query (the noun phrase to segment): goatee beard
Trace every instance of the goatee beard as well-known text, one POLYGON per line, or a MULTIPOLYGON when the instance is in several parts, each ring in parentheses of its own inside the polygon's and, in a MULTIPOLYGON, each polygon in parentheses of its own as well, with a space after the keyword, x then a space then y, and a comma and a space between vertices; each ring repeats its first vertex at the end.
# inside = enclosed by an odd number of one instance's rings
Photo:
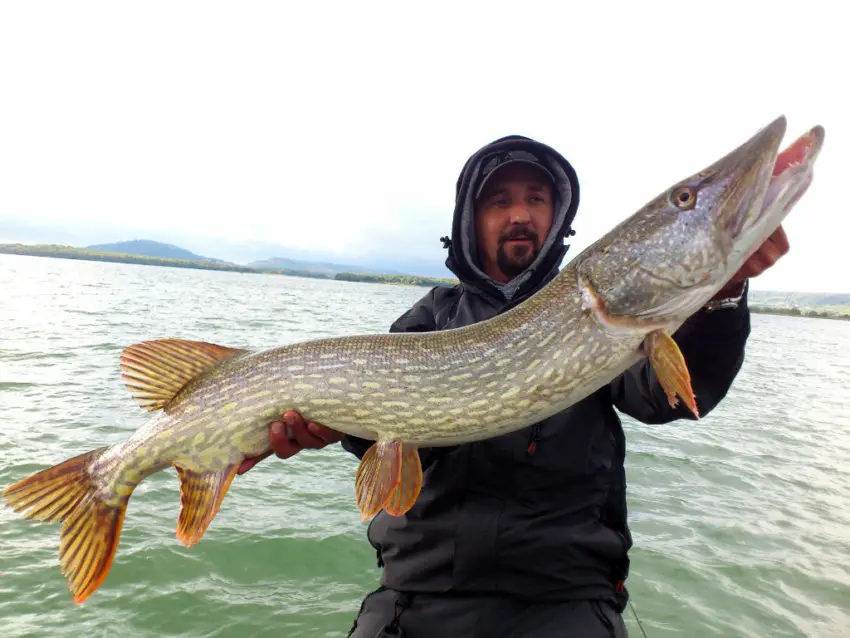
POLYGON ((519 274, 533 262, 538 253, 538 237, 534 229, 521 227, 510 230, 500 238, 500 244, 497 253, 497 263, 500 270, 506 275, 512 278, 519 274), (511 240, 526 240, 530 242, 531 246, 512 246, 510 255, 505 244, 511 240))
POLYGON ((534 248, 522 249, 523 253, 516 256, 508 255, 504 247, 505 246, 501 246, 497 254, 497 262, 500 269, 506 276, 513 277, 520 274, 528 266, 533 262, 537 255, 537 251, 534 248))

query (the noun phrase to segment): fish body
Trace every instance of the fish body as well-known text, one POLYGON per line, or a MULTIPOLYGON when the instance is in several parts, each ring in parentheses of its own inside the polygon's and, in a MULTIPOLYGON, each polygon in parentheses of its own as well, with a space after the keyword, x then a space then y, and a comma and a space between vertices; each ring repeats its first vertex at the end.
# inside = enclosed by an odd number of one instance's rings
POLYGON ((611 381, 643 357, 648 357, 672 405, 681 399, 696 417, 700 415, 683 358, 670 334, 704 305, 778 226, 808 187, 825 132, 818 125, 779 155, 786 124, 782 116, 714 164, 672 186, 582 252, 534 296, 496 317, 470 326, 437 332, 364 335, 318 339, 255 352, 207 343, 169 338, 129 346, 121 356, 121 369, 130 392, 153 417, 125 441, 83 454, 18 481, 3 492, 8 504, 32 519, 61 523, 60 560, 76 602, 82 602, 101 585, 112 564, 129 498, 136 486, 149 475, 174 465, 180 480, 182 506, 177 523, 177 537, 189 547, 200 539, 216 514, 241 461, 269 450, 268 423, 290 408, 337 431, 376 441, 360 462, 355 479, 357 503, 364 519, 382 510, 400 516, 414 504, 423 481, 417 448, 463 444, 518 430, 560 412, 611 381))

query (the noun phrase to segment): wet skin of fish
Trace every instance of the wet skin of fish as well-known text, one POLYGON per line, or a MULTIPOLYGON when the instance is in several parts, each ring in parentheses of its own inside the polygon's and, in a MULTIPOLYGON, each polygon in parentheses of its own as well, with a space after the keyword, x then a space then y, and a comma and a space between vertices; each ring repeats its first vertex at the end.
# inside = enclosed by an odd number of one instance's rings
POLYGON ((698 419, 699 415, 686 364, 671 334, 717 292, 778 226, 808 186, 824 137, 823 127, 814 127, 780 154, 778 150, 787 126, 782 116, 709 167, 674 184, 581 253, 538 293, 505 313, 472 326, 430 333, 398 333, 319 339, 258 352, 178 339, 153 340, 128 347, 121 356, 121 369, 130 391, 153 418, 123 442, 91 451, 17 481, 2 492, 7 504, 30 519, 61 523, 59 560, 76 602, 83 602, 100 586, 111 568, 130 495, 146 476, 174 465, 180 480, 181 503, 176 536, 188 547, 200 540, 216 514, 242 460, 269 450, 268 423, 290 408, 335 430, 376 441, 362 459, 355 477, 356 500, 364 519, 383 509, 393 515, 404 515, 419 495, 423 476, 417 448, 452 445, 493 437, 531 425, 569 407, 614 379, 644 356, 648 357, 672 405, 681 399, 698 419))

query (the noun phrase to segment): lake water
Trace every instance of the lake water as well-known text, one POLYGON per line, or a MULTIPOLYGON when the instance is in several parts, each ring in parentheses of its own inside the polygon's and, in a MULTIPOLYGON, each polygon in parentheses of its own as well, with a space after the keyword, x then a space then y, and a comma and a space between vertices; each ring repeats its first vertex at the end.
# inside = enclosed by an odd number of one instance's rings
MULTIPOLYGON (((850 322, 755 315, 746 363, 725 402, 701 422, 646 427, 624 418, 628 443, 629 507, 635 543, 629 589, 648 636, 740 636, 745 637, 850 636, 850 322)), ((364 594, 376 587, 378 571, 353 499, 355 459, 337 447, 304 452, 287 461, 269 459, 235 481, 220 512, 200 544, 186 550, 173 536, 180 498, 174 471, 158 473, 143 482, 132 497, 114 567, 103 586, 82 606, 74 606, 57 564, 58 526, 29 522, 0 505, 0 636, 41 636, 345 637, 364 594)), ((0 487, 78 453, 125 438, 147 419, 121 383, 117 362, 122 347, 142 340, 176 336, 250 348, 270 347, 312 337, 382 331, 427 289, 421 288, 0 255, 0 487)), ((632 637, 641 633, 629 609, 625 616, 632 637)))

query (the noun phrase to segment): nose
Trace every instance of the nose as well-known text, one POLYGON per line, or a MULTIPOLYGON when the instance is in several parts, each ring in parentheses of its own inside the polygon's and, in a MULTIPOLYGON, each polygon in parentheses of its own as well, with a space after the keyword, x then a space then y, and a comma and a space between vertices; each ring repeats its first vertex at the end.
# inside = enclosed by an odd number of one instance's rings
POLYGON ((531 217, 529 210, 523 203, 519 202, 513 205, 509 210, 508 218, 509 224, 514 224, 521 225, 530 223, 531 217))

